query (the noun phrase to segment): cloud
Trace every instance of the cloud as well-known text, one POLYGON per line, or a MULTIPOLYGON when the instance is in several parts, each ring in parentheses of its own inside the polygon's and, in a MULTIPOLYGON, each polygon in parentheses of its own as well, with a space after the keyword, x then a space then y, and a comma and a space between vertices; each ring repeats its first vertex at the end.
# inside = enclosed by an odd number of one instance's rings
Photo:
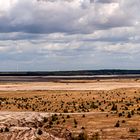
POLYGON ((119 1, 117 0, 96 0, 96 2, 105 3, 117 3, 119 1))
POLYGON ((7 68, 11 66, 12 71, 15 67, 10 65, 10 62, 23 64, 23 69, 53 70, 60 69, 79 69, 110 68, 114 68, 117 62, 116 68, 132 67, 135 63, 135 68, 139 68, 140 66, 137 61, 140 57, 139 53, 140 51, 140 18, 139 11, 140 5, 139 0, 93 0, 35 0, 7 0, 3 1, 0 1, 0 55, 1 69, 6 69, 3 61, 7 63, 7 68), (37 62, 40 67, 35 66, 37 62))
POLYGON ((22 1, 16 0, 15 1, 11 3, 10 8, 9 7, 10 2, 11 1, 7 0, 5 1, 9 1, 9 4, 4 4, 3 12, 0 17, 0 32, 14 32, 37 33, 53 33, 57 32, 70 33, 88 33, 97 29, 106 29, 114 27, 127 26, 133 25, 133 21, 127 17, 129 17, 129 16, 125 14, 125 12, 119 7, 119 3, 112 3, 108 1, 109 4, 100 4, 96 3, 92 4, 88 0, 79 1, 73 0, 72 2, 64 1, 43 1, 29 0, 31 1, 26 0, 22 1))

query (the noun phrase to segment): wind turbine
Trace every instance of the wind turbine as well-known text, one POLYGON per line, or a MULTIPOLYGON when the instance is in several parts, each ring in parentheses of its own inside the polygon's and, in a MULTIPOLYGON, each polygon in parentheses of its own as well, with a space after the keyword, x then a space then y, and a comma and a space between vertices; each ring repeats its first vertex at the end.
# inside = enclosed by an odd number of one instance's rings
POLYGON ((19 65, 17 61, 17 73, 19 70, 19 65))

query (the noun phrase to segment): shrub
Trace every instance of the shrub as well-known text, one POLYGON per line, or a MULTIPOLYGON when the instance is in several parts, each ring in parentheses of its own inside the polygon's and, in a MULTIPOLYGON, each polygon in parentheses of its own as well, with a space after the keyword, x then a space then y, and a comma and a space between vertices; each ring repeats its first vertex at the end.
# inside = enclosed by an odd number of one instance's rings
POLYGON ((82 117, 85 118, 85 114, 83 114, 82 117))
POLYGON ((137 128, 131 128, 130 127, 129 132, 135 133, 137 130, 137 128))
POLYGON ((86 127, 82 127, 80 128, 84 130, 85 128, 86 127))
POLYGON ((2 127, 0 130, 0 133, 4 132, 3 131, 2 127))
POLYGON ((74 125, 74 128, 77 128, 77 125, 74 125))
POLYGON ((64 109, 64 113, 68 113, 68 109, 64 109))
POLYGON ((116 106, 113 102, 113 105, 111 109, 113 111, 117 111, 117 104, 116 106))
POLYGON ((88 140, 88 136, 87 135, 85 132, 83 132, 79 134, 78 139, 79 140, 88 140))
POLYGON ((135 114, 134 110, 132 110, 131 113, 133 116, 135 114))
POLYGON ((90 108, 92 108, 94 109, 98 108, 97 104, 96 106, 94 102, 92 102, 90 106, 90 108))
POLYGON ((53 123, 52 121, 49 121, 49 124, 50 126, 54 124, 53 123))
POLYGON ((58 119, 57 115, 52 115, 52 121, 54 121, 58 120, 58 119))
POLYGON ((70 118, 70 115, 67 115, 67 118, 70 118))
POLYGON ((122 115, 122 113, 119 113, 119 117, 123 116, 122 115))
POLYGON ((120 122, 118 120, 117 123, 116 122, 115 127, 120 127, 120 122))
POLYGON ((59 124, 60 122, 58 120, 56 124, 59 124))
POLYGON ((122 123, 125 123, 127 121, 123 120, 122 119, 122 123))
POLYGON ((64 119, 63 122, 64 123, 67 121, 64 119))
POLYGON ((46 117, 45 118, 44 116, 43 121, 45 124, 48 120, 48 118, 46 117))
POLYGON ((140 111, 140 107, 136 109, 138 110, 136 111, 140 111))
POLYGON ((91 140, 99 140, 99 133, 97 132, 92 136, 91 140))
POLYGON ((129 111, 127 117, 130 118, 131 118, 131 115, 129 111))
POLYGON ((41 129, 38 129, 37 133, 38 135, 42 135, 42 133, 43 133, 41 129))
POLYGON ((77 125, 78 123, 75 118, 74 120, 74 124, 77 125))
POLYGON ((5 132, 9 132, 9 128, 6 127, 5 130, 5 132))

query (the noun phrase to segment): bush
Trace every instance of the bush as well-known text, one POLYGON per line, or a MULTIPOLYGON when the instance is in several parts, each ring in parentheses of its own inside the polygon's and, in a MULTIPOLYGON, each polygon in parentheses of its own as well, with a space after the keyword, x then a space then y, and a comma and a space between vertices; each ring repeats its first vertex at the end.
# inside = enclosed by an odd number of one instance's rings
POLYGON ((127 116, 128 118, 132 118, 131 117, 130 111, 127 116))
POLYGON ((9 128, 6 127, 5 130, 5 132, 9 132, 9 128))
POLYGON ((46 117, 45 118, 44 116, 43 121, 45 124, 48 120, 48 118, 46 117))
POLYGON ((38 135, 42 135, 42 133, 43 133, 41 129, 38 129, 37 133, 38 135))
POLYGON ((68 109, 64 109, 64 113, 68 113, 68 109))
POLYGON ((58 120, 58 117, 56 115, 52 115, 52 121, 54 121, 58 120))
POLYGON ((70 115, 67 115, 67 118, 70 118, 70 115))
POLYGON ((115 127, 120 127, 120 122, 118 120, 117 123, 116 122, 115 127))
POLYGON ((54 124, 53 123, 52 121, 49 121, 49 124, 50 126, 54 124))
POLYGON ((64 123, 67 121, 64 119, 63 122, 64 123))
POLYGON ((127 121, 123 120, 122 119, 122 123, 125 123, 127 121))
POLYGON ((87 140, 88 138, 87 134, 84 132, 83 132, 79 134, 78 139, 79 140, 87 140))
POLYGON ((57 121, 56 125, 57 123, 57 125, 61 123, 58 121, 57 121))
POLYGON ((138 110, 136 111, 140 111, 140 107, 136 109, 138 110))
POLYGON ((84 128, 86 127, 81 127, 82 130, 86 129, 84 128))
POLYGON ((99 140, 99 133, 97 131, 92 137, 92 139, 90 140, 99 140))
POLYGON ((133 116, 135 114, 134 110, 132 110, 131 113, 133 116))
POLYGON ((83 114, 82 117, 85 118, 85 114, 83 114))
POLYGON ((122 113, 119 113, 119 117, 123 116, 122 113))
POLYGON ((75 118, 74 120, 74 124, 77 125, 78 123, 75 118))
POLYGON ((75 140, 88 140, 88 136, 85 132, 81 132, 78 136, 72 136, 72 138, 70 139, 75 140))
POLYGON ((2 127, 0 130, 0 133, 4 132, 3 131, 2 127))
POLYGON ((117 104, 116 106, 113 102, 113 105, 111 109, 113 111, 117 111, 117 104))
POLYGON ((98 108, 97 104, 96 106, 94 102, 92 102, 90 106, 90 108, 92 108, 94 109, 98 108))
POLYGON ((130 127, 129 132, 135 133, 137 130, 137 128, 131 128, 130 127))

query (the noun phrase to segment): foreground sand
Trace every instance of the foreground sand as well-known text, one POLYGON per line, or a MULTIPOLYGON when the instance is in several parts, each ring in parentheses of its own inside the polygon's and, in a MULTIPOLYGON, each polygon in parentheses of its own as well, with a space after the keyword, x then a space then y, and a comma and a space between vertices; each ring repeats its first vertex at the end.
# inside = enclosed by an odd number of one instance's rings
POLYGON ((31 83, 1 83, 0 88, 0 140, 45 140, 58 139, 62 140, 68 139, 68 140, 80 138, 82 136, 86 139, 117 140, 121 139, 130 140, 136 140, 140 139, 140 83, 134 79, 128 80, 119 80, 85 81, 62 81, 58 83, 48 82, 41 83, 37 82, 31 83))

